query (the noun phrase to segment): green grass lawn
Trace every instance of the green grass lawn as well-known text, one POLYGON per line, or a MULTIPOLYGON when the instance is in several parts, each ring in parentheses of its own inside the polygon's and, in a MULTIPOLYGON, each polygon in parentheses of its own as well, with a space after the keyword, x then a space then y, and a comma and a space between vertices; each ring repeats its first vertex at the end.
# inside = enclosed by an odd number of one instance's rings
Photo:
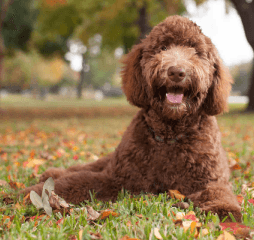
MULTIPOLYGON (((7 111, 12 111, 22 106, 30 109, 30 113, 36 112, 28 117, 9 114, 7 119, 2 115, 0 122, 0 178, 9 184, 5 185, 0 181, 0 239, 118 239, 183 239, 195 239, 197 232, 191 228, 185 231, 182 220, 175 221, 180 212, 188 213, 192 210, 203 226, 197 228, 201 234, 203 228, 208 230, 208 234, 199 239, 217 239, 222 232, 220 228, 220 222, 217 216, 210 214, 206 216, 197 209, 193 208, 192 203, 185 211, 171 206, 179 200, 171 199, 165 193, 158 196, 148 195, 132 196, 122 193, 116 203, 109 202, 105 203, 94 200, 83 204, 83 206, 91 206, 96 211, 101 213, 108 209, 114 212, 105 219, 89 220, 87 208, 75 206, 70 207, 68 214, 56 213, 49 217, 46 216, 44 211, 36 209, 33 205, 11 195, 24 185, 29 186, 38 182, 38 176, 49 167, 67 167, 73 165, 92 161, 113 151, 119 143, 122 135, 137 110, 136 108, 128 107, 126 100, 122 99, 109 99, 98 102, 84 100, 40 101, 23 100, 16 96, 11 99, 1 99, 1 106, 7 111), (54 115, 49 115, 45 119, 42 111, 38 113, 37 107, 42 109, 49 108, 53 112, 63 108, 68 113, 65 118, 54 115), (82 111, 89 110, 90 115, 79 117, 71 113, 82 106, 82 111), (33 216, 41 216, 36 221, 33 216), (93 116, 92 111, 98 111, 93 116), (156 233, 158 229, 160 234, 156 233)), ((251 191, 241 193, 242 185, 246 183, 249 188, 254 187, 254 114, 239 114, 238 111, 242 110, 244 105, 230 105, 231 112, 217 118, 222 134, 222 143, 227 152, 232 169, 232 181, 235 194, 244 199, 242 203, 243 224, 250 227, 254 226, 254 206, 252 202, 253 196, 251 191)), ((251 238, 245 229, 234 234, 236 238, 243 239, 242 233, 251 238)))

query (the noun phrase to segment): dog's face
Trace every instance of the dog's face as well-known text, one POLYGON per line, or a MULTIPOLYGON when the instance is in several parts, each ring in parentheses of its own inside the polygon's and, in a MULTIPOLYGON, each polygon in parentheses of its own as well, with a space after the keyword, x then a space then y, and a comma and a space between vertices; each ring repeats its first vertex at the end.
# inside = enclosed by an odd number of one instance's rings
POLYGON ((219 57, 217 51, 209 38, 203 35, 199 27, 194 23, 186 18, 177 16, 168 17, 165 21, 154 27, 150 34, 138 45, 134 46, 132 50, 127 56, 124 62, 125 66, 122 72, 123 76, 123 89, 129 101, 136 106, 144 108, 153 108, 162 118, 173 119, 178 119, 196 112, 199 110, 211 115, 219 114, 225 110, 227 105, 227 99, 231 86, 232 81, 230 75, 219 57))

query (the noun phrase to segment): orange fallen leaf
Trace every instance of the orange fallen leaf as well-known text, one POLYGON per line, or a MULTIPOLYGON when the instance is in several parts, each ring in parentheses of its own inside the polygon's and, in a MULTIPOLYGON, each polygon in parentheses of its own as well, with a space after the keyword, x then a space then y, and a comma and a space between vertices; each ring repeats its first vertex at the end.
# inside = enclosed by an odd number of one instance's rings
POLYGON ((129 221, 131 220, 127 221, 126 225, 129 227, 133 226, 132 225, 131 221, 129 221))
POLYGON ((115 217, 119 216, 119 214, 114 212, 110 210, 106 210, 104 211, 103 211, 100 218, 101 218, 101 220, 105 219, 109 217, 109 215, 113 215, 111 216, 115 217))
POLYGON ((231 170, 239 170, 243 168, 237 163, 231 167, 231 170))
POLYGON ((134 238, 130 238, 130 237, 126 235, 119 240, 139 240, 141 239, 134 238))
POLYGON ((25 185, 22 183, 11 181, 9 183, 10 187, 16 190, 19 188, 23 188, 21 189, 25 188, 25 185))
POLYGON ((186 197, 185 196, 181 194, 178 190, 169 190, 169 195, 172 199, 173 198, 180 200, 182 200, 186 197))

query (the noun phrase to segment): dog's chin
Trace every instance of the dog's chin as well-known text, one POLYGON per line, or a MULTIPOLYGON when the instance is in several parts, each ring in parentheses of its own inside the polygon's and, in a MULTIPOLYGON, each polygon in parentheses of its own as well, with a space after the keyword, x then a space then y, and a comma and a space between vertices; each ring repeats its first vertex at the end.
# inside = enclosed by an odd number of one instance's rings
POLYGON ((152 102, 152 107, 157 113, 157 114, 161 116, 161 118, 169 120, 171 119, 173 120, 177 120, 182 118, 188 115, 192 112, 192 108, 190 98, 190 93, 187 89, 179 88, 170 88, 162 87, 157 93, 157 97, 155 97, 153 103, 152 102))
POLYGON ((186 99, 182 98, 184 99, 180 102, 173 102, 169 100, 167 99, 169 98, 165 98, 165 99, 162 104, 162 115, 163 117, 168 119, 177 120, 182 118, 188 115, 189 113, 188 104, 187 106, 186 99))

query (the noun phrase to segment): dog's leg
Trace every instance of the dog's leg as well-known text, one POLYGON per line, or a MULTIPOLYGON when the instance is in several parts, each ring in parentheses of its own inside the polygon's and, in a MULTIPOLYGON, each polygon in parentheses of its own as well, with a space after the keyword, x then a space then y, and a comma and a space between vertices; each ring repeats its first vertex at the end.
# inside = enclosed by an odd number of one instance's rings
MULTIPOLYGON (((61 197, 63 197, 67 202, 77 204, 86 200, 91 200, 90 194, 94 192, 96 199, 104 201, 110 200, 114 201, 117 199, 118 193, 121 189, 121 185, 118 185, 112 178, 110 173, 106 171, 101 172, 97 172, 79 171, 80 172, 75 172, 67 174, 65 176, 55 180, 55 193, 61 197)), ((21 193, 26 195, 28 193, 32 190, 36 192, 40 195, 42 194, 43 183, 39 183, 39 184, 29 187, 22 191, 21 193)))
POLYGON ((227 221, 232 221, 229 215, 229 212, 231 212, 237 222, 240 222, 242 217, 241 210, 235 195, 233 193, 228 183, 218 184, 220 183, 214 183, 208 185, 205 190, 200 191, 192 194, 188 196, 187 197, 193 201, 195 206, 199 207, 204 211, 207 213, 210 211, 218 214, 221 220, 227 216, 226 222, 227 221))
POLYGON ((44 182, 50 177, 54 178, 52 179, 57 179, 64 176, 69 173, 71 172, 86 171, 99 172, 104 170, 108 164, 111 158, 113 153, 101 158, 94 162, 85 164, 72 166, 66 169, 60 168, 50 168, 43 173, 40 178, 39 182, 44 182))

